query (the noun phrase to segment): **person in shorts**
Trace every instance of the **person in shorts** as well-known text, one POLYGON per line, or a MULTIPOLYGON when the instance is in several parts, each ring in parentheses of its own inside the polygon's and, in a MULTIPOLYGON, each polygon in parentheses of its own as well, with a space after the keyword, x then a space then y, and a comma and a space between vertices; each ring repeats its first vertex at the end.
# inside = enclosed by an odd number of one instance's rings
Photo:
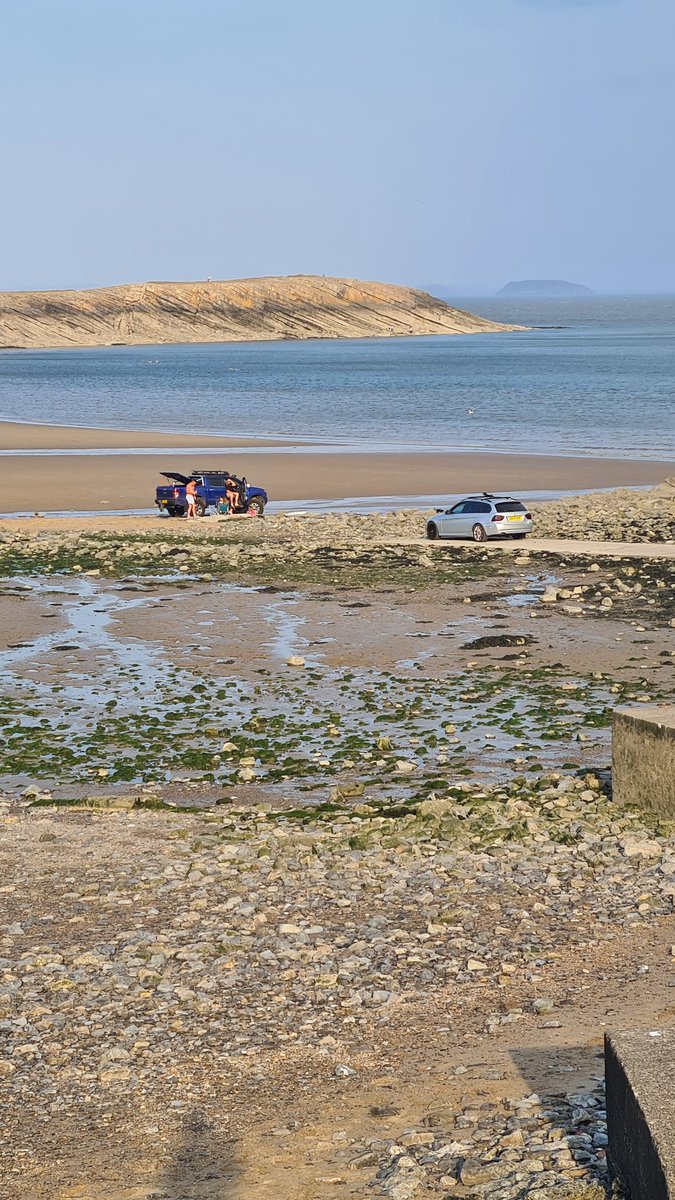
POLYGON ((190 480, 186 486, 186 498, 187 506, 186 517, 188 518, 197 516, 196 507, 197 484, 195 480, 190 480))

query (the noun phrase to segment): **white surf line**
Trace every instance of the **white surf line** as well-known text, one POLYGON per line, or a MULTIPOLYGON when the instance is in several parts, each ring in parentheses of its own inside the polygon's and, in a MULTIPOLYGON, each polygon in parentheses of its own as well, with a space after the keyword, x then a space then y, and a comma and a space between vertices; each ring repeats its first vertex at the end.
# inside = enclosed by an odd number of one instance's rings
MULTIPOLYGON (((197 447, 177 445, 154 447, 124 447, 34 448, 0 449, 0 457, 19 458, 69 457, 86 458, 129 456, 141 457, 160 456, 170 459, 172 455, 233 456, 244 454, 258 456, 289 455, 357 455, 365 457, 376 455, 403 455, 418 456, 447 455, 468 456, 475 455, 546 459, 579 459, 589 457, 598 461, 622 459, 621 449, 570 449, 558 450, 554 453, 543 449, 496 446, 479 443, 466 445, 363 442, 338 442, 296 443, 289 440, 285 444, 272 445, 246 444, 197 447)), ((636 463, 661 463, 667 467, 675 467, 675 457, 661 449, 636 454, 632 451, 627 461, 636 463)))
POLYGON ((255 445, 228 446, 224 443, 222 447, 195 447, 178 445, 169 447, 140 447, 56 448, 0 449, 0 456, 7 457, 37 458, 50 457, 72 457, 163 456, 168 459, 174 455, 197 455, 202 456, 273 453, 277 452, 281 454, 317 452, 325 453, 342 451, 342 447, 288 445, 263 447, 255 445))

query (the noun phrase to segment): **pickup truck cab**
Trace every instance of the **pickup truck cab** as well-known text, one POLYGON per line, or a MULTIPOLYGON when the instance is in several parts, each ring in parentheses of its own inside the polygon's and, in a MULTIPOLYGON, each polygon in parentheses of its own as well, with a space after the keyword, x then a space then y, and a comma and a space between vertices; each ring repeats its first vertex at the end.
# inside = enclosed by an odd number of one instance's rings
POLYGON ((250 515, 262 516, 269 497, 263 489, 249 484, 245 479, 240 479, 231 472, 223 471, 203 471, 195 470, 189 476, 173 472, 161 472, 162 477, 171 481, 171 486, 161 485, 156 488, 155 503, 161 512, 171 517, 184 516, 187 510, 185 487, 191 479, 197 483, 196 504, 197 516, 203 516, 209 507, 215 507, 225 499, 227 478, 233 479, 238 485, 242 506, 241 511, 250 515))

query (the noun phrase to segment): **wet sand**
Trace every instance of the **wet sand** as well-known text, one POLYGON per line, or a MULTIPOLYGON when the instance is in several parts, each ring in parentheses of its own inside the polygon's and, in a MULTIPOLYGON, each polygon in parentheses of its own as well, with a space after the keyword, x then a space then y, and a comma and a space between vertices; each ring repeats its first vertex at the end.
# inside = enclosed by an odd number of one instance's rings
MULTIPOLYGON (((80 450, 84 452, 95 450, 118 449, 214 447, 227 446, 250 446, 253 440, 261 447, 287 445, 286 439, 254 439, 228 436, 225 431, 222 436, 207 434, 172 433, 138 430, 123 430, 26 424, 20 422, 0 421, 0 449, 21 451, 48 450, 80 450)), ((306 440, 296 439, 293 444, 306 444, 306 440)))
POLYGON ((672 462, 455 451, 441 452, 362 451, 260 440, 251 450, 251 440, 180 435, 20 425, 0 422, 0 449, 18 451, 0 458, 0 513, 152 509, 156 485, 162 483, 160 472, 226 467, 267 490, 271 500, 304 501, 359 497, 448 496, 468 491, 510 491, 528 498, 531 493, 656 484, 674 472, 672 462), (20 454, 20 450, 70 451, 65 455, 20 454), (138 453, 165 446, 163 454, 138 453), (92 450, 114 451, 96 456, 92 450))

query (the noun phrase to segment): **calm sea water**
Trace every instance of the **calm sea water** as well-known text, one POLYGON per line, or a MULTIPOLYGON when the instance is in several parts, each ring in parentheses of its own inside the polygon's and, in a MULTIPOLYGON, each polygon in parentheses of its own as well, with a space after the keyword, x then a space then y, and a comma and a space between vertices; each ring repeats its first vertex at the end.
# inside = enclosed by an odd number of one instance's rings
POLYGON ((538 326, 525 333, 401 339, 255 343, 198 346, 126 347, 77 350, 0 352, 0 418, 88 426, 223 434, 227 436, 275 436, 378 445, 635 456, 645 458, 675 458, 675 297, 524 301, 474 298, 453 303, 497 320, 538 326))

